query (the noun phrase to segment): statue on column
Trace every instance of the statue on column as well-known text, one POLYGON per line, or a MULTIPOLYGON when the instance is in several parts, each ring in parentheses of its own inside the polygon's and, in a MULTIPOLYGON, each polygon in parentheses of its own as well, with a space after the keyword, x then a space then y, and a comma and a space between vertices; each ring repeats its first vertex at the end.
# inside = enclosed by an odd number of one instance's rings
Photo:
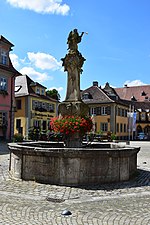
POLYGON ((74 51, 78 51, 78 43, 80 43, 83 35, 85 33, 83 32, 82 31, 81 35, 79 35, 77 29, 75 29, 69 33, 67 44, 68 44, 68 48, 69 52, 74 51))
POLYGON ((78 50, 78 43, 80 43, 82 39, 82 37, 85 32, 82 32, 80 36, 76 28, 74 30, 70 32, 67 40, 68 48, 68 52, 65 57, 61 59, 63 61, 64 71, 67 71, 68 76, 67 79, 67 91, 65 101, 61 102, 59 106, 59 110, 61 114, 66 115, 77 115, 86 114, 88 110, 87 111, 87 106, 82 102, 80 92, 80 74, 83 72, 82 67, 84 63, 85 59, 82 55, 78 50))

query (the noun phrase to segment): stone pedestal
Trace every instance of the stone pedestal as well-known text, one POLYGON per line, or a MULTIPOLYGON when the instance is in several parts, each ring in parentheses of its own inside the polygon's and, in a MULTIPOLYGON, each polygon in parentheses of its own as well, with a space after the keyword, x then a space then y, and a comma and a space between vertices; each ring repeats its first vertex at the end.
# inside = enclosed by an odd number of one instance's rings
POLYGON ((89 108, 84 102, 80 101, 63 101, 63 102, 59 104, 58 109, 59 114, 61 114, 63 116, 72 116, 70 115, 77 116, 84 116, 88 114, 89 110, 89 108))
POLYGON ((83 135, 81 135, 78 131, 77 133, 73 133, 66 136, 65 143, 65 147, 70 148, 78 148, 82 147, 82 139, 83 135))
POLYGON ((66 54, 65 58, 60 59, 63 61, 64 71, 67 71, 68 73, 67 86, 66 101, 79 101, 81 100, 80 93, 80 75, 82 72, 82 67, 85 60, 85 59, 79 51, 74 51, 76 52, 73 52, 66 54))

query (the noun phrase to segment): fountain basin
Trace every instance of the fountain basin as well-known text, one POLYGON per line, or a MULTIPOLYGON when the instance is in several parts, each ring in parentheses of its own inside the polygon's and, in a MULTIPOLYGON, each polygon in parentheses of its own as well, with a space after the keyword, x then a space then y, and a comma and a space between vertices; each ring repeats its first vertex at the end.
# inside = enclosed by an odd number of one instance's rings
POLYGON ((94 143, 90 145, 86 145, 81 148, 65 148, 63 143, 46 142, 25 142, 21 143, 9 143, 8 145, 10 152, 10 164, 9 168, 12 178, 27 180, 33 180, 37 182, 43 183, 63 185, 72 185, 70 186, 87 185, 116 182, 120 182, 129 180, 133 176, 137 169, 137 154, 141 148, 137 147, 132 147, 127 145, 123 146, 116 143, 94 143))

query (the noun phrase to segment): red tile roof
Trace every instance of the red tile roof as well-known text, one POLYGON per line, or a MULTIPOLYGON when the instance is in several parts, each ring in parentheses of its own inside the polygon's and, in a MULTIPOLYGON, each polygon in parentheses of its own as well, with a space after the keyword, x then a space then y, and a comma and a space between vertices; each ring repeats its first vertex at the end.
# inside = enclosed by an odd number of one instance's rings
POLYGON ((140 86, 134 86, 130 87, 126 86, 122 88, 115 88, 115 90, 121 99, 130 100, 132 100, 132 98, 135 98, 137 102, 138 101, 142 102, 146 101, 150 101, 150 85, 144 85, 140 86))

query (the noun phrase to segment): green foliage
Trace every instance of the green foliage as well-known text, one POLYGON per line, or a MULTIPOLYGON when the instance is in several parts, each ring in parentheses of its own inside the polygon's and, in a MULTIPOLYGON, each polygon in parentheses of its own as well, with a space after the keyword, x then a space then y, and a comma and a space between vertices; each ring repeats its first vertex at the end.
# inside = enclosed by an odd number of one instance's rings
POLYGON ((40 136, 40 128, 36 127, 31 127, 30 129, 29 127, 28 138, 28 139, 33 140, 39 140, 40 136))
POLYGON ((47 90, 46 92, 47 96, 48 96, 54 99, 59 100, 60 100, 60 95, 56 89, 51 89, 53 90, 47 90))
POLYGON ((103 135, 104 132, 101 130, 100 129, 97 133, 97 134, 102 135, 103 135))
POLYGON ((23 136, 22 134, 17 133, 15 134, 14 134, 13 138, 13 142, 22 142, 24 137, 23 136))
POLYGON ((111 140, 116 140, 116 136, 113 132, 111 135, 111 140))

